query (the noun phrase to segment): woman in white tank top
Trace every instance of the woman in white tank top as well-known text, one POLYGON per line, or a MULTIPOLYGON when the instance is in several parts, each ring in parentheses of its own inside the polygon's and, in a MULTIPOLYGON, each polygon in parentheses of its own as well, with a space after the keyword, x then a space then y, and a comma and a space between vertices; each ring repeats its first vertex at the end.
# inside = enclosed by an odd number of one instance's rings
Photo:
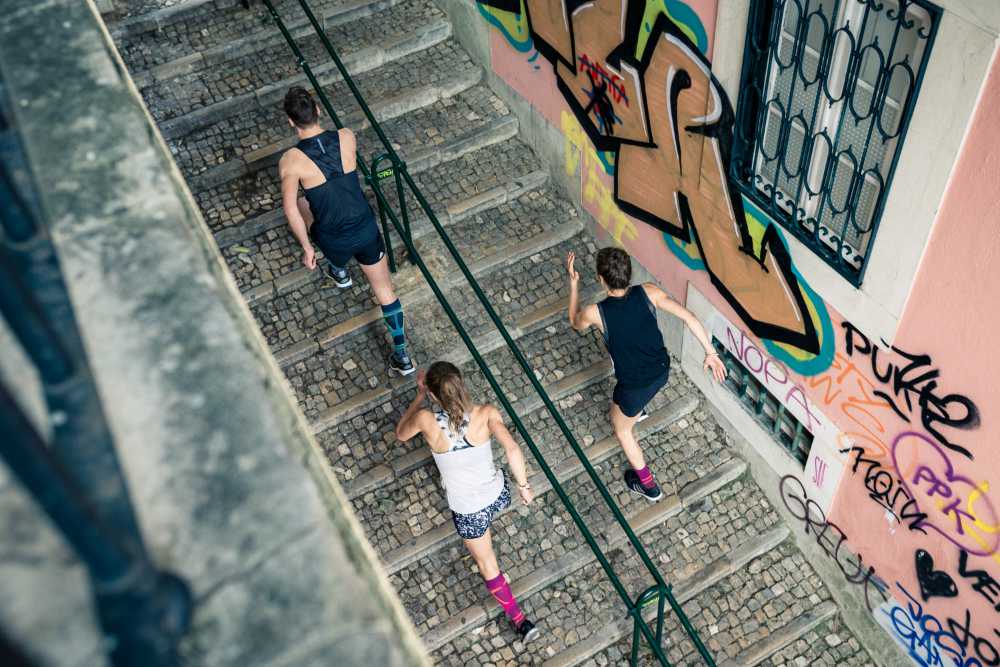
POLYGON ((470 400, 459 370, 449 362, 434 362, 425 375, 422 370, 417 379, 418 393, 396 427, 397 439, 407 441, 421 433, 430 448, 441 476, 456 529, 476 563, 489 591, 501 606, 525 642, 539 634, 533 623, 525 618, 499 566, 492 545, 490 526, 496 515, 510 506, 511 499, 505 475, 494 466, 491 443, 494 436, 502 446, 521 497, 525 504, 531 503, 533 495, 526 476, 525 460, 520 448, 507 429, 497 408, 489 404, 477 405, 470 400), (435 405, 431 411, 423 406, 429 393, 435 405))

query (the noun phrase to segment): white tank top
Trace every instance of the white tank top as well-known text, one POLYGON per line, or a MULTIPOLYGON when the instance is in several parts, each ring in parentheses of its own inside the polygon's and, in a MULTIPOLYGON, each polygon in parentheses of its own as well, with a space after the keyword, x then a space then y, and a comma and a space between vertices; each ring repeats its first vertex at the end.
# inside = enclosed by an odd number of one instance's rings
POLYGON ((457 433, 452 430, 447 413, 437 409, 435 417, 449 444, 449 450, 443 453, 431 452, 442 478, 442 484, 446 491, 449 508, 454 512, 462 514, 475 513, 489 506, 500 496, 504 486, 504 476, 494 465, 490 440, 483 444, 473 444, 465 437, 469 426, 469 414, 465 415, 457 433))

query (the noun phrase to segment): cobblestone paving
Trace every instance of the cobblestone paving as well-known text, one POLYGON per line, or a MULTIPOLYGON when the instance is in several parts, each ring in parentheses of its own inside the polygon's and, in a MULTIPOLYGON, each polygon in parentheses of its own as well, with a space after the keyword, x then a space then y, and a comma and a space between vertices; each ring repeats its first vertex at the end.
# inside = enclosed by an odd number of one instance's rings
MULTIPOLYGON (((150 30, 126 35, 118 42, 118 47, 130 71, 136 72, 262 31, 277 31, 264 3, 256 1, 250 3, 250 10, 245 9, 235 0, 229 8, 217 9, 211 4, 189 11, 182 20, 169 23, 158 30, 150 30)), ((160 8, 182 4, 186 0, 127 0, 126 16, 138 16, 160 8)), ((278 0, 273 3, 287 23, 304 17, 296 0, 278 0)), ((337 6, 344 4, 345 0, 317 0, 309 3, 317 16, 337 6)))
POLYGON ((815 629, 810 631, 785 648, 778 651, 759 664, 763 667, 831 667, 842 665, 848 666, 867 667, 873 664, 872 659, 853 635, 837 617, 822 624, 815 629))
MULTIPOLYGON (((386 557, 432 529, 449 535, 438 548, 405 565, 397 559, 391 579, 419 631, 430 632, 472 605, 485 605, 491 620, 439 648, 432 657, 441 665, 537 664, 622 617, 625 608, 593 561, 522 600, 545 634, 535 644, 522 646, 490 597, 463 545, 449 532, 451 517, 435 466, 414 455, 408 469, 360 492, 352 503, 379 555, 386 557)), ((337 291, 316 272, 299 286, 280 280, 301 267, 300 249, 284 224, 234 243, 237 229, 257 230, 281 205, 274 157, 260 159, 245 174, 227 162, 291 136, 278 101, 266 109, 214 108, 220 115, 168 143, 187 178, 225 164, 196 195, 210 230, 227 232, 224 257, 243 291, 274 281, 281 289, 255 303, 252 311, 273 351, 279 353, 375 306, 367 284, 355 262, 348 267, 357 285, 337 291)), ((284 371, 306 417, 325 420, 317 439, 338 479, 347 483, 426 447, 422 442, 396 443, 392 429, 413 393, 412 379, 390 381, 385 362, 390 343, 379 320, 292 363, 284 371), (346 413, 342 404, 364 392, 373 400, 346 413)), ((593 287, 595 242, 582 231, 575 208, 544 186, 508 202, 452 222, 446 229, 468 264, 502 255, 509 260, 481 270, 480 285, 506 324, 566 299, 564 254, 576 251, 583 285, 593 287), (513 249, 533 239, 538 248, 512 256, 513 249)), ((372 105, 405 99, 416 108, 384 122, 383 128, 406 159, 484 130, 511 110, 473 75, 475 65, 452 38, 358 76, 357 84, 372 105), (435 100, 427 89, 451 86, 447 99, 435 100)), ((801 555, 786 541, 695 596, 684 608, 718 660, 732 657, 830 597, 801 555)), ((663 574, 672 582, 696 579, 705 566, 776 526, 779 518, 752 480, 744 475, 646 529, 641 538, 663 574)), ((614 382, 606 374, 606 352, 598 333, 573 333, 560 311, 524 330, 518 343, 543 384, 561 383, 565 393, 555 401, 584 448, 611 436, 607 410, 614 382)), ((653 411, 685 405, 691 413, 639 438, 665 494, 675 494, 736 458, 725 432, 696 398, 699 392, 675 361, 670 381, 649 406, 653 411)), ((172 119, 301 74, 285 44, 263 37, 253 53, 151 86, 142 92, 157 121, 172 119)), ((584 562, 591 556, 567 513, 550 490, 528 508, 519 502, 494 523, 495 544, 502 567, 515 583, 570 554, 584 562)), ((258 2, 252 10, 204 8, 158 30, 127 35, 119 47, 132 70, 142 70, 258 33, 272 24, 258 2)), ((540 162, 522 142, 511 140, 478 148, 413 175, 436 211, 470 200, 541 168, 540 162)), ((418 364, 456 352, 472 394, 478 402, 497 402, 436 300, 406 307, 408 338, 418 364)), ((576 457, 506 348, 484 355, 550 466, 576 457)), ((375 14, 330 28, 329 35, 342 54, 409 35, 444 16, 431 0, 407 0, 375 14)), ((868 664, 855 638, 835 617, 768 658, 765 665, 868 664)), ((612 528, 612 516, 587 477, 578 474, 563 485, 595 534, 612 528)), ((594 467, 625 515, 633 517, 650 506, 626 489, 620 478, 627 465, 618 448, 594 467)), ((448 287, 447 296, 474 337, 493 328, 470 289, 448 287)), ((607 553, 633 595, 651 583, 631 548, 620 544, 607 553)), ((439 280, 458 272, 441 242, 432 234, 419 240, 419 250, 439 280)), ((358 107, 344 84, 323 73, 324 89, 343 117, 358 118, 358 107)), ((695 664, 697 660, 676 623, 669 623, 667 647, 673 664, 695 664)), ((627 659, 628 641, 621 639, 587 661, 591 665, 620 665, 627 659)), ((314 36, 299 41, 314 66, 329 62, 314 36)), ((370 129, 359 132, 362 156, 367 160, 382 148, 370 129)), ((128 12, 150 11, 174 0, 130 0, 128 12)), ((294 0, 280 0, 283 15, 290 24, 302 19, 294 0)), ((399 285, 422 282, 411 265, 396 275, 399 285)), ((345 0, 316 1, 316 12, 328 11, 345 0)), ((174 135, 191 124, 188 119, 171 125, 174 135)), ((525 447, 530 475, 539 468, 525 447)))
MULTIPOLYGON (((383 122, 382 126, 397 150, 401 150, 405 158, 469 133, 482 126, 484 119, 509 115, 508 107, 484 85, 479 85, 421 109, 383 122)), ((174 158, 186 176, 196 175, 207 169, 279 141, 289 139, 294 135, 278 104, 271 110, 239 115, 169 142, 174 158)), ((366 162, 384 149, 371 128, 358 131, 358 145, 366 162)))
MULTIPOLYGON (((227 62, 224 67, 218 67, 179 76, 165 82, 157 82, 141 92, 156 120, 166 120, 202 107, 228 99, 302 73, 297 61, 287 44, 283 40, 270 47, 227 62)), ((351 23, 332 27, 327 32, 342 58, 365 47, 391 42, 443 16, 430 0, 412 0, 406 3, 351 23)), ((313 68, 331 61, 319 37, 315 34, 297 40, 302 53, 313 68)))
MULTIPOLYGON (((463 545, 453 542, 437 553, 422 559, 393 575, 394 582, 412 582, 400 594, 419 631, 425 632, 471 604, 486 603, 491 613, 495 606, 463 545)), ((502 568, 514 582, 536 571, 585 543, 561 504, 551 492, 529 506, 517 505, 516 510, 501 516, 493 525, 494 542, 502 568)), ((579 476, 568 481, 564 487, 578 510, 595 534, 610 525, 611 515, 589 478, 579 476)), ((623 454, 616 452, 610 459, 596 466, 599 475, 627 517, 649 507, 647 502, 626 490, 621 480, 626 465, 623 454)), ((683 445, 684 435, 664 431, 645 439, 644 447, 650 459, 681 466, 687 465, 696 454, 683 445)), ((467 634, 456 640, 450 651, 446 648, 432 656, 436 664, 459 664, 470 657, 460 646, 477 640, 467 634), (455 655, 456 661, 442 660, 455 655)), ((706 552, 720 549, 719 533, 709 533, 691 533, 691 549, 695 549, 695 540, 702 539, 701 548, 706 552)), ((545 590, 525 600, 524 608, 530 617, 541 619, 537 600, 545 596, 545 590)), ((670 542, 649 548, 654 558, 676 540, 676 530, 665 533, 670 542)), ((603 577, 583 577, 585 585, 590 585, 603 577)), ((563 611, 568 615, 575 611, 568 608, 563 611)), ((561 614, 557 618, 561 624, 565 619, 561 614)))
MULTIPOLYGON (((751 647, 830 597, 818 576, 797 549, 785 542, 683 606, 716 660, 735 657, 734 653, 751 647)), ((834 619, 825 623, 759 664, 767 666, 782 665, 801 667, 816 665, 873 665, 872 661, 848 628, 834 619)), ((666 657, 675 665, 702 665, 691 643, 676 625, 667 642, 670 647, 666 657)), ((627 659, 630 641, 622 641, 588 664, 617 666, 627 659)), ((648 655, 640 664, 651 666, 659 664, 648 655)))
MULTIPOLYGON (((272 349, 276 352, 307 338, 313 338, 335 324, 372 307, 373 303, 367 282, 355 261, 348 267, 356 286, 345 290, 337 289, 317 272, 315 278, 301 287, 254 305, 252 311, 272 349)), ((483 257, 497 254, 506 244, 531 239, 564 223, 564 219, 554 213, 559 211, 570 217, 563 202, 555 199, 549 193, 536 191, 526 194, 518 201, 494 210, 490 215, 480 215, 448 229, 464 259, 471 263, 483 257)), ((226 257, 237 263, 233 268, 239 282, 244 285, 254 285, 299 268, 301 254, 295 242, 287 242, 291 234, 285 226, 263 233, 264 242, 250 241, 226 250, 226 257)), ((426 255, 418 242, 418 248, 426 262, 439 248, 432 248, 426 255)), ((484 312, 471 323, 477 325, 486 321, 484 312)), ((472 301, 466 293, 462 305, 472 305, 472 301)), ((468 291, 462 288, 449 291, 449 295, 468 291)), ((402 258, 402 250, 397 242, 396 253, 402 258)))
MULTIPOLYGON (((503 145, 485 154, 476 156, 480 162, 471 164, 469 155, 439 168, 437 174, 422 173, 414 177, 422 188, 426 186, 435 199, 431 200, 432 206, 449 200, 467 190, 466 196, 484 191, 496 186, 506 173, 523 173, 538 168, 537 159, 520 143, 510 147, 503 145), (441 191, 432 189, 442 177, 446 183, 464 179, 465 183, 460 187, 454 184, 441 191), (488 175, 489 185, 482 185, 472 181, 482 175, 488 175), (522 172, 516 170, 516 165, 532 165, 522 172), (455 170, 463 170, 457 178, 455 170)), ((271 210, 280 199, 280 188, 276 166, 269 165, 218 186, 197 193, 196 198, 210 227, 213 232, 237 225, 247 217, 271 210)), ((430 48, 416 58, 431 57, 445 53, 454 46, 451 42, 430 48), (432 51, 441 53, 427 55, 432 51)), ((405 65, 401 61, 377 70, 376 77, 392 74, 394 68, 399 67, 398 76, 405 65)), ((435 79, 449 77, 445 71, 436 75, 429 73, 422 83, 409 84, 419 87, 435 83, 435 79)), ((376 85, 393 85, 394 76, 387 76, 384 82, 370 82, 376 85)))

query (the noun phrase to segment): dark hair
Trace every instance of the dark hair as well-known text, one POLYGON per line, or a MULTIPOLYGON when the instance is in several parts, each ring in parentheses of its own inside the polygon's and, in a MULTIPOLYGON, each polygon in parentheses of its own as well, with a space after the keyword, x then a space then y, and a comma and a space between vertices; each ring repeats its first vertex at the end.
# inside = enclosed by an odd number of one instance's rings
POLYGON ((319 113, 317 105, 308 90, 302 87, 296 86, 290 88, 286 93, 283 104, 283 108, 286 114, 296 126, 301 129, 314 125, 318 120, 319 113))
POLYGON ((629 256, 622 248, 608 247, 598 251, 596 259, 596 272, 602 278, 609 289, 623 289, 629 287, 631 280, 631 261, 629 256))
POLYGON ((432 363, 426 374, 425 381, 427 387, 449 418, 449 422, 452 430, 457 431, 463 422, 465 414, 472 406, 459 369, 453 364, 443 361, 432 363))

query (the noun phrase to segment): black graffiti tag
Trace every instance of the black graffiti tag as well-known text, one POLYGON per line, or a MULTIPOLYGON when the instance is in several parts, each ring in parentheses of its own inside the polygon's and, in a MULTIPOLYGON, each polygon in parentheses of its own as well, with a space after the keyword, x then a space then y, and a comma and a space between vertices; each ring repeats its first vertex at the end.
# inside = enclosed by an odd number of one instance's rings
POLYGON ((963 446, 952 442, 939 430, 939 426, 968 430, 977 428, 980 423, 978 408, 972 400, 961 394, 938 395, 938 379, 941 371, 932 367, 932 359, 928 354, 915 355, 883 342, 890 350, 904 359, 904 363, 885 362, 885 367, 880 369, 879 354, 886 360, 887 352, 873 344, 863 333, 849 322, 843 321, 845 346, 848 357, 856 353, 869 356, 872 371, 876 378, 892 391, 874 390, 874 394, 885 400, 894 411, 905 421, 909 423, 916 404, 922 426, 942 445, 973 460, 971 452, 963 446))
POLYGON ((814 501, 809 499, 800 480, 792 474, 782 478, 779 486, 782 499, 785 506, 794 517, 803 522, 806 535, 814 534, 818 545, 835 561, 848 582, 863 586, 866 604, 870 612, 873 610, 869 592, 872 587, 881 595, 883 603, 887 598, 885 593, 886 584, 875 575, 875 566, 866 567, 860 554, 856 556, 844 547, 848 536, 837 526, 827 520, 821 507, 814 501))
POLYGON ((881 465, 879 461, 867 458, 865 448, 859 446, 838 450, 842 453, 854 453, 854 461, 851 474, 856 474, 859 467, 865 466, 864 482, 870 498, 883 508, 889 511, 900 523, 910 521, 908 529, 926 534, 926 531, 922 526, 928 515, 920 511, 916 500, 911 497, 904 484, 881 465))

